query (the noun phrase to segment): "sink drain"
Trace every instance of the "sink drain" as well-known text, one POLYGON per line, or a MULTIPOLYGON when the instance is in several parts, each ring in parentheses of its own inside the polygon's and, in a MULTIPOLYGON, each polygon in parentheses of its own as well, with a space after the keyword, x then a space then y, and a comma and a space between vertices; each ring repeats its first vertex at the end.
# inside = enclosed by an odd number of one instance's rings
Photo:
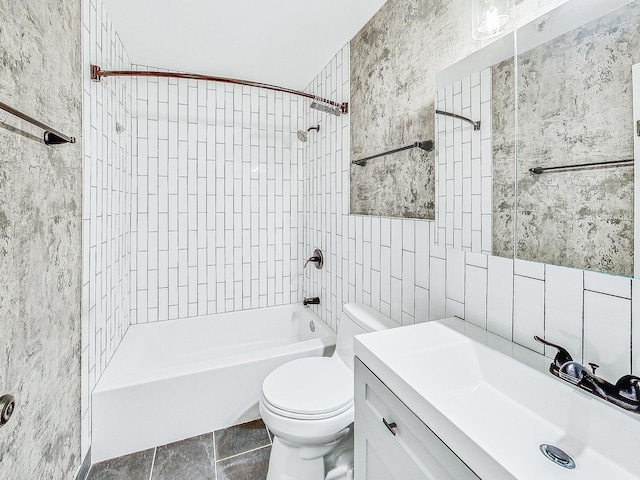
POLYGON ((574 469, 576 465, 573 459, 567 454, 562 450, 557 447, 547 444, 543 444, 539 446, 541 451, 549 460, 562 467, 569 469, 574 469))

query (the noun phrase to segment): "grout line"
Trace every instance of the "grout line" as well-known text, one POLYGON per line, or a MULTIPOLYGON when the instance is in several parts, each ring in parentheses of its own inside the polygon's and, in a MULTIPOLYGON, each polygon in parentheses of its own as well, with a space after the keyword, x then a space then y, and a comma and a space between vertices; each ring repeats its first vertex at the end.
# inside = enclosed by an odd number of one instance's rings
POLYGON ((221 460, 216 460, 216 464, 221 461, 225 461, 234 458, 250 453, 269 447, 271 447, 270 443, 269 445, 265 445, 249 450, 223 458, 219 459, 221 460))
POLYGON ((151 480, 152 479, 153 471, 155 463, 156 455, 157 451, 157 447, 154 447, 154 451, 152 461, 149 477, 149 480, 151 480))
POLYGON ((217 454, 216 449, 215 432, 213 431, 211 432, 212 438, 214 457, 214 464, 213 468, 214 472, 214 480, 217 480, 218 477, 217 472, 217 454))

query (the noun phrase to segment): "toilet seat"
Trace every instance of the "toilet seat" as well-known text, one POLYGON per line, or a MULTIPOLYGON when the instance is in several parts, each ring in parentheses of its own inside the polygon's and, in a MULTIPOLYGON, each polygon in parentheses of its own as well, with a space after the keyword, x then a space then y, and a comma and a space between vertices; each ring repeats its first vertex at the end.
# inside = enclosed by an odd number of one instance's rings
POLYGON ((332 358, 320 357, 297 359, 278 368, 268 375, 263 383, 262 394, 262 399, 264 406, 276 414, 289 418, 307 420, 317 420, 329 418, 339 415, 353 407, 353 374, 343 363, 332 358))

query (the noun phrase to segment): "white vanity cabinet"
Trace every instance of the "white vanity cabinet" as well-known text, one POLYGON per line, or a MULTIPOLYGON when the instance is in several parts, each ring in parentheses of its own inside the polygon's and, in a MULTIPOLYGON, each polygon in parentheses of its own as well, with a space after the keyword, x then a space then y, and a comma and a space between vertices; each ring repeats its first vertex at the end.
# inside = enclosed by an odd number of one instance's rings
POLYGON ((390 390, 356 357, 355 362, 355 480, 480 480, 477 476, 390 390))

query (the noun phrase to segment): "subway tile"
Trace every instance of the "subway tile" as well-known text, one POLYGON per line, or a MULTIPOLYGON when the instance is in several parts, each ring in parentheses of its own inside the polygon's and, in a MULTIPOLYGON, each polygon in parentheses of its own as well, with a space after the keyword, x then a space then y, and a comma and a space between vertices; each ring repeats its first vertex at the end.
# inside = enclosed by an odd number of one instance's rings
POLYGON ((513 293, 514 289, 513 270, 513 260, 504 258, 492 256, 488 257, 487 268, 487 329, 491 332, 511 340, 513 336, 513 293))
POLYGON ((450 250, 447 252, 446 273, 446 297, 458 302, 463 303, 464 299, 465 285, 464 281, 465 273, 465 256, 464 252, 457 250, 450 250))
MULTIPOLYGON (((548 265, 546 269, 545 292, 545 327, 544 338, 554 343, 561 345, 566 348, 577 361, 582 361, 583 308, 583 283, 584 271, 577 269, 548 265)), ((545 347, 546 356, 554 357, 557 352, 555 348, 545 347)))
POLYGON ((544 353, 544 347, 534 340, 534 336, 544 336, 544 281, 518 275, 514 275, 514 303, 513 326, 513 341, 517 343, 540 353, 544 353))
POLYGON ((594 292, 617 296, 629 299, 631 298, 631 280, 625 277, 612 275, 604 273, 588 271, 585 271, 584 276, 584 286, 585 290, 589 290, 594 292))
POLYGON ((631 300, 615 296, 584 290, 584 363, 594 363, 599 364, 598 374, 604 378, 614 381, 622 376, 630 373, 631 367, 631 300))
POLYGON ((529 261, 516 259, 514 262, 514 274, 531 278, 539 280, 544 280, 545 276, 545 264, 543 263, 529 261))
POLYGON ((465 302, 464 319, 468 322, 485 329, 487 328, 487 269, 473 266, 467 264, 466 269, 465 302))
POLYGON ((446 263, 443 259, 432 257, 431 259, 430 278, 430 287, 429 310, 430 320, 436 320, 446 318, 445 309, 445 303, 446 297, 445 293, 446 263))

